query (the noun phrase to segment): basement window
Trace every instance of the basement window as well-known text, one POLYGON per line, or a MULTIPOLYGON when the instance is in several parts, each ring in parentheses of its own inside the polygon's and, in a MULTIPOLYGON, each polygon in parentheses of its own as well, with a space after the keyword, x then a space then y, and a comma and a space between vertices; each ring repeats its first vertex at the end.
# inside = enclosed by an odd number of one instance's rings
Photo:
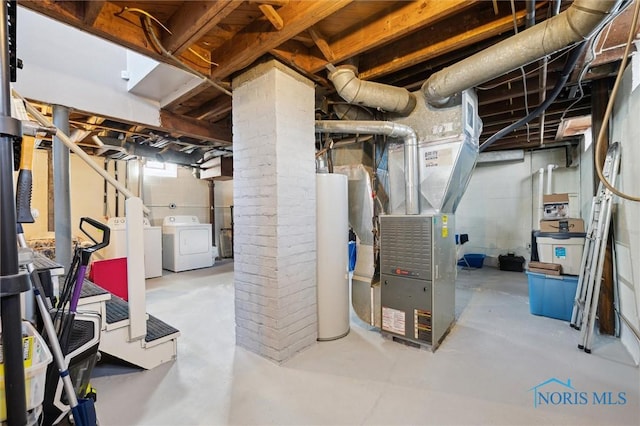
POLYGON ((144 168, 144 176, 153 176, 164 177, 177 178, 177 165, 174 163, 170 163, 154 161, 146 161, 144 168))

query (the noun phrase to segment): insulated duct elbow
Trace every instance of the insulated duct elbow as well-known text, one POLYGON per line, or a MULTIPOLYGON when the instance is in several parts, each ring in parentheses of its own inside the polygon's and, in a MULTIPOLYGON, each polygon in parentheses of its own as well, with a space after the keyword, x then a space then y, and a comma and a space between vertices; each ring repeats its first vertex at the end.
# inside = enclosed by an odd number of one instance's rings
POLYGON ((333 104, 333 111, 337 117, 341 120, 347 120, 351 121, 360 120, 373 120, 374 116, 365 109, 361 107, 353 105, 343 103, 341 104, 333 104))
POLYGON ((315 128, 317 132, 324 133, 338 133, 359 134, 386 135, 393 138, 399 138, 403 140, 404 144, 405 191, 405 196, 406 200, 405 205, 407 215, 416 215, 420 213, 419 202, 419 179, 418 168, 419 162, 417 134, 412 128, 406 125, 398 123, 386 121, 324 121, 320 120, 315 122, 315 128))
POLYGON ((329 73, 329 78, 333 83, 339 95, 348 102, 374 108, 378 108, 388 112, 397 113, 404 116, 409 115, 415 107, 416 103, 416 99, 414 95, 407 90, 403 88, 367 81, 361 80, 357 77, 355 68, 348 66, 341 66, 329 73))
POLYGON ((606 19, 608 15, 618 7, 620 0, 576 0, 569 8, 558 15, 513 36, 434 74, 423 84, 422 90, 429 104, 438 105, 445 104, 450 96, 504 74, 590 37, 593 33, 606 19))

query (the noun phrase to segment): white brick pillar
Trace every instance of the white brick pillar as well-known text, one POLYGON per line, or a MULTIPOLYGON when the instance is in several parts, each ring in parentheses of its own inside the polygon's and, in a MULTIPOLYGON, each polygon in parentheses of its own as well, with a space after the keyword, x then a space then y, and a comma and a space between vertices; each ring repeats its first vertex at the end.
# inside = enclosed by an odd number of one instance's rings
POLYGON ((277 362, 283 361, 316 341, 317 332, 316 281, 316 204, 314 126, 314 88, 312 82, 275 60, 271 60, 255 67, 233 80, 234 219, 235 299, 236 344, 277 362))

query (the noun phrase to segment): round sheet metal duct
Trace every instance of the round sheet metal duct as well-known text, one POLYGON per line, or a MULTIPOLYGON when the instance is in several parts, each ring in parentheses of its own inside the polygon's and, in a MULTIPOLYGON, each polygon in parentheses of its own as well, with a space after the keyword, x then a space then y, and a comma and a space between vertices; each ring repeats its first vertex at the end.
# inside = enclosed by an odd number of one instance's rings
POLYGON ((374 134, 385 135, 395 138, 402 138, 404 145, 405 192, 406 204, 406 214, 414 215, 419 214, 419 175, 418 170, 419 162, 417 136, 414 130, 410 127, 406 125, 394 122, 384 121, 324 121, 320 120, 315 122, 315 128, 317 132, 328 133, 374 134))
POLYGON ((351 66, 345 65, 337 67, 334 71, 330 72, 328 77, 333 83, 336 88, 338 94, 349 103, 362 105, 400 114, 405 116, 410 114, 416 106, 416 97, 406 89, 374 82, 361 80, 357 77, 355 68, 351 66))
POLYGON ((576 0, 567 10, 543 22, 513 36, 432 75, 421 87, 429 104, 438 105, 446 103, 450 96, 480 84, 588 38, 605 20, 610 13, 615 10, 620 2, 616 0, 576 0))

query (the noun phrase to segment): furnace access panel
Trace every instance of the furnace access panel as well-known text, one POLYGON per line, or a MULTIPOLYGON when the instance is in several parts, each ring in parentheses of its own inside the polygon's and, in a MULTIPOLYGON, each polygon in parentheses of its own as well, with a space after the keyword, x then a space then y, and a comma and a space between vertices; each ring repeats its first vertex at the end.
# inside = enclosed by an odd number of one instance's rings
POLYGON ((426 344, 435 349, 444 337, 452 324, 455 316, 455 296, 456 252, 454 237, 454 215, 397 215, 381 216, 381 324, 383 333, 422 345, 426 344))

